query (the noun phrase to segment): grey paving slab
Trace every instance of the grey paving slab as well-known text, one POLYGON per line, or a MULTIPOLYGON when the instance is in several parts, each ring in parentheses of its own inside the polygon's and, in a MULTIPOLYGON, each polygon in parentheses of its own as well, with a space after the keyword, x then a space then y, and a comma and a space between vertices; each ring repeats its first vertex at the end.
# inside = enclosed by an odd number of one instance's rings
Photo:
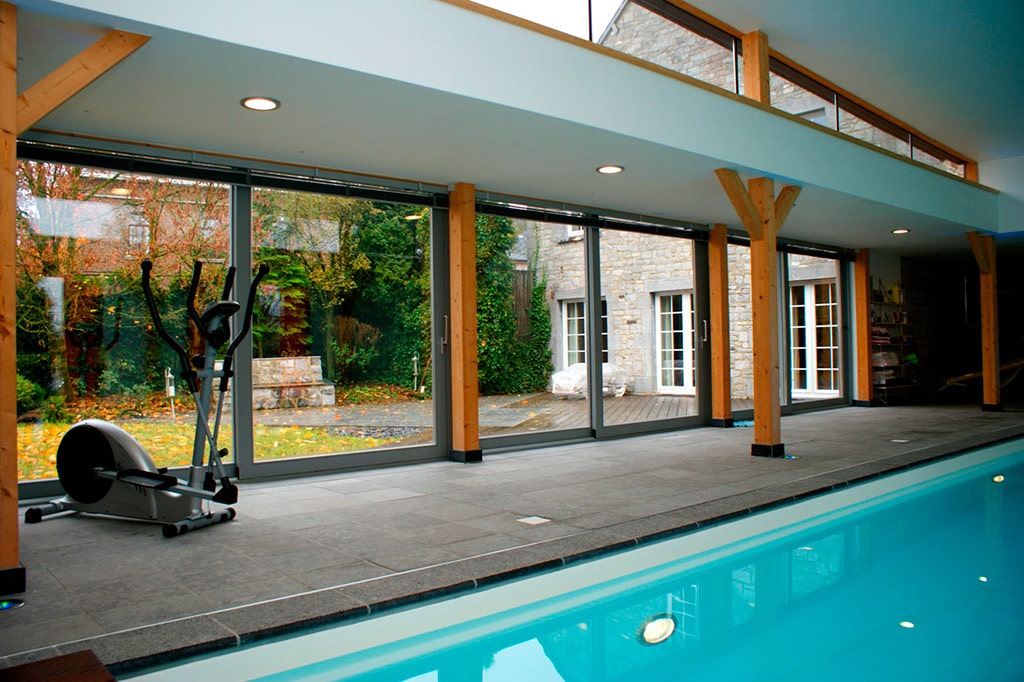
MULTIPOLYGON (((264 482, 243 481, 238 520, 166 542, 152 526, 102 519, 62 518, 19 528, 29 587, 24 608, 1 615, 0 668, 79 648, 93 648, 116 669, 226 646, 308 624, 332 621, 479 587, 712 524, 739 515, 982 444, 1024 434, 1024 413, 983 413, 976 407, 845 408, 783 418, 783 436, 793 461, 750 457, 751 429, 696 429, 611 441, 589 442, 486 454, 482 463, 469 465, 438 461, 389 469, 264 482), (154 575, 162 585, 145 609, 132 611, 132 602, 154 592, 154 575), (549 518, 551 522, 529 527, 517 520, 530 514, 549 518)), ((381 422, 402 418, 413 424, 423 416, 377 412, 381 422)), ((492 407, 504 419, 518 408, 492 407)))

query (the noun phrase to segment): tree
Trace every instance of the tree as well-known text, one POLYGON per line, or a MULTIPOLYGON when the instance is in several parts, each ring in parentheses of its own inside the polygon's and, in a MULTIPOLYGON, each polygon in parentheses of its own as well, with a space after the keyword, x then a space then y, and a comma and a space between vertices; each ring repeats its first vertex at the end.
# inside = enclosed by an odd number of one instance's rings
MULTIPOLYGON (((46 318, 64 331, 48 348, 59 349, 51 380, 64 381, 64 392, 70 397, 100 389, 112 391, 143 384, 161 387, 164 362, 158 341, 148 326, 148 314, 141 300, 139 262, 147 257, 154 261, 154 289, 163 306, 173 307, 166 320, 170 329, 184 330, 184 299, 194 260, 202 258, 211 264, 196 299, 201 302, 220 298, 229 238, 229 193, 224 185, 137 175, 23 160, 18 167, 18 277, 25 304, 19 310, 19 324, 29 341, 39 346, 40 320, 46 318), (46 301, 29 291, 43 287, 49 294, 46 301)), ((201 346, 201 340, 194 336, 187 343, 191 350, 201 346)))

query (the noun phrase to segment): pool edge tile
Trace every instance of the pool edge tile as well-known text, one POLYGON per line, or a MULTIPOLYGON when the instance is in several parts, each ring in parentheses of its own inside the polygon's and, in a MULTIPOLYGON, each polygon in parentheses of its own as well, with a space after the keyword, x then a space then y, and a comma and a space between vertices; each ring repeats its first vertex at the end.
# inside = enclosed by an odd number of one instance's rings
POLYGON ((239 642, 238 635, 207 614, 138 628, 99 635, 56 646, 59 655, 91 648, 115 677, 126 672, 182 659, 188 657, 235 647, 239 642))

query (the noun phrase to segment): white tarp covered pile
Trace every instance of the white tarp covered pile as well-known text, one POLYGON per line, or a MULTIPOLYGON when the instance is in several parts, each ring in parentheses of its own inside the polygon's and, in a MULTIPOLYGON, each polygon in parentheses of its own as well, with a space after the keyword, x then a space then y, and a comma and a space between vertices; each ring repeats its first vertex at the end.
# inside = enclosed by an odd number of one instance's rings
MULTIPOLYGON (((577 396, 581 397, 586 395, 587 380, 585 363, 576 363, 563 370, 556 372, 552 375, 552 393, 556 395, 577 396)), ((609 363, 603 363, 602 367, 603 379, 603 395, 621 397, 625 394, 629 377, 628 372, 619 366, 609 363)))

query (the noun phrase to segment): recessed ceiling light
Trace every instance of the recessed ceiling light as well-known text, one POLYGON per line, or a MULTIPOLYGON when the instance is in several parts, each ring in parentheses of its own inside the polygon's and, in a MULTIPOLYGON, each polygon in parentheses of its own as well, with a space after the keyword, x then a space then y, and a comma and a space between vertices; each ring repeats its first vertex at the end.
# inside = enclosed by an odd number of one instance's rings
POLYGON ((676 628, 676 622, 674 617, 670 614, 662 614, 653 617, 644 622, 637 634, 639 640, 642 644, 649 645, 659 644, 667 640, 674 632, 676 628))
POLYGON ((624 171, 624 167, 617 165, 602 165, 596 169, 597 172, 602 174, 611 175, 618 174, 624 171))
POLYGON ((271 98, 258 96, 244 98, 241 102, 242 106, 250 110, 257 111, 272 111, 278 109, 281 105, 279 101, 271 98))
POLYGON ((910 230, 906 228, 898 228, 892 230, 892 234, 897 235, 907 234, 911 231, 910 230))

